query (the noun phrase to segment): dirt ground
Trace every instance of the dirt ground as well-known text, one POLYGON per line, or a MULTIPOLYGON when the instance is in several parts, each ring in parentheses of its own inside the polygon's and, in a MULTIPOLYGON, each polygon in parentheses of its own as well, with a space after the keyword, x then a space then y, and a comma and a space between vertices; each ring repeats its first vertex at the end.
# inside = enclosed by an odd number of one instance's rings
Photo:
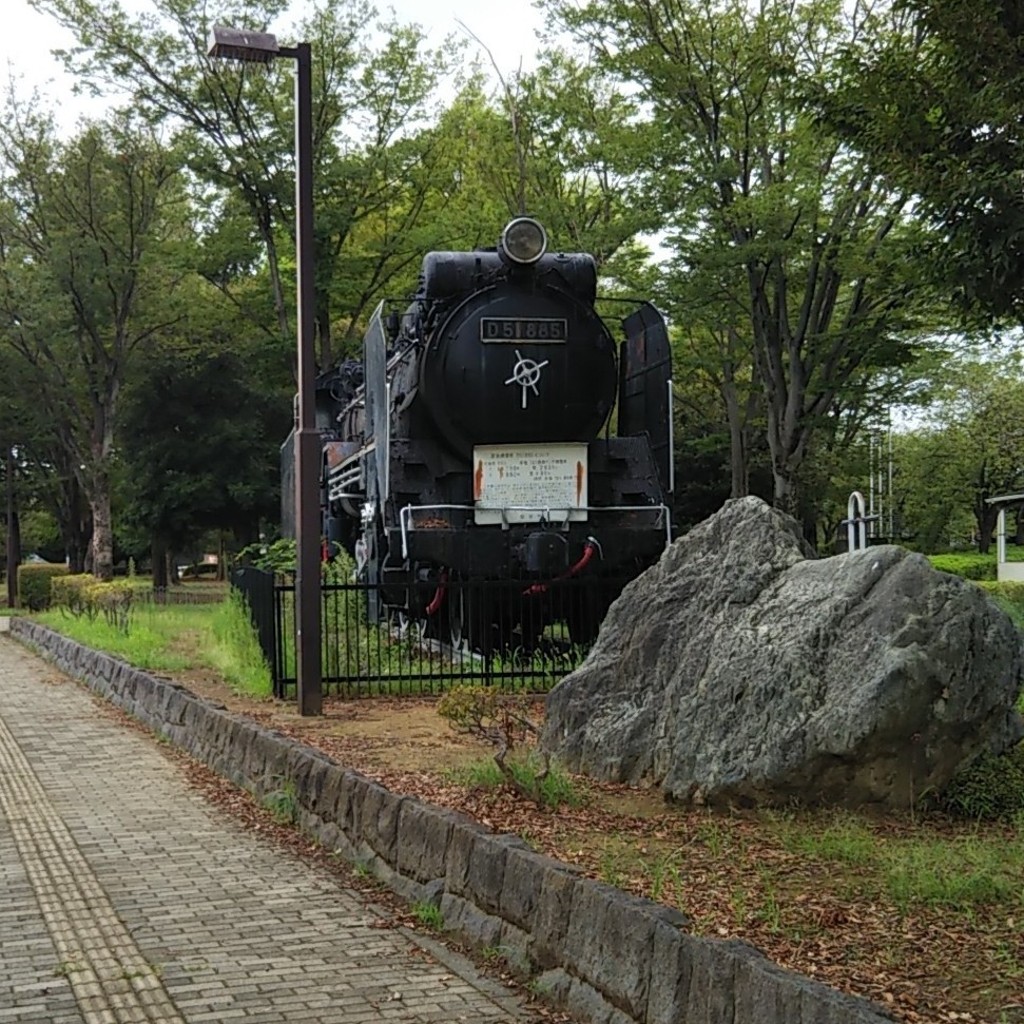
POLYGON ((491 751, 487 744, 456 732, 436 711, 436 698, 406 697, 375 697, 357 701, 325 696, 322 716, 314 718, 299 716, 294 701, 258 700, 234 693, 224 682, 208 673, 177 673, 175 678, 196 694, 236 712, 254 718, 268 726, 290 734, 300 734, 313 745, 326 740, 335 750, 351 752, 358 760, 338 759, 363 771, 434 772, 461 767, 489 756, 491 751))
MULTIPOLYGON (((752 814, 718 815, 668 806, 655 792, 574 779, 582 804, 542 809, 510 791, 471 788, 452 774, 468 765, 487 761, 494 752, 486 743, 458 733, 436 712, 437 698, 325 699, 322 717, 300 717, 293 701, 256 700, 238 695, 214 675, 192 672, 175 677, 196 694, 308 744, 398 791, 470 814, 493 829, 519 834, 539 851, 577 865, 594 878, 678 907, 690 918, 697 933, 747 939, 779 963, 848 992, 870 998, 907 1024, 956 1021, 965 1024, 1024 1024, 1024 933, 1016 906, 981 905, 960 913, 945 906, 895 907, 863 863, 808 854, 793 844, 794 835, 845 828, 844 820, 826 815, 764 819, 752 814)), ((970 843, 973 825, 954 822, 888 819, 857 824, 872 844, 941 840, 970 843)), ((1006 826, 1006 840, 1016 840, 1011 826, 1006 826)))

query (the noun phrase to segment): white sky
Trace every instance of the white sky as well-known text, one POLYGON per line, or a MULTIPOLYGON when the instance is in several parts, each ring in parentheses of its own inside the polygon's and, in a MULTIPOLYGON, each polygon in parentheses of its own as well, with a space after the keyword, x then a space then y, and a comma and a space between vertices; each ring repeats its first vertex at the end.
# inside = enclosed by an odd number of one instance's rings
MULTIPOLYGON (((542 15, 534 9, 530 0, 413 0, 379 0, 377 5, 382 12, 392 8, 401 22, 416 21, 424 27, 432 44, 439 43, 446 35, 461 32, 457 21, 461 20, 490 49, 505 75, 520 66, 530 67, 539 45, 536 33, 543 25, 542 15)), ((26 0, 0 0, 3 5, 3 30, 0 34, 0 79, 5 93, 9 76, 14 75, 17 91, 28 93, 36 87, 54 106, 59 126, 69 131, 80 116, 101 116, 104 103, 73 96, 73 84, 49 51, 71 45, 72 38, 51 20, 33 11, 26 0)), ((294 15, 275 28, 281 32, 282 41, 291 42, 285 35, 286 28, 301 16, 304 6, 302 0, 296 0, 293 6, 294 15)), ((148 0, 121 0, 129 10, 144 11, 149 5, 148 0)), ((487 57, 481 52, 482 61, 489 67, 487 57)))

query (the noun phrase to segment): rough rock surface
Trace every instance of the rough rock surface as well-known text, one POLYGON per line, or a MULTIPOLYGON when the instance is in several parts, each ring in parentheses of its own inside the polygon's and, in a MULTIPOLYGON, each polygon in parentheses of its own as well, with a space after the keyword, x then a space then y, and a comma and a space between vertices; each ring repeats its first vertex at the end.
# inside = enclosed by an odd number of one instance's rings
POLYGON ((1020 739, 1024 730, 1014 705, 1022 683, 1022 642, 1012 622, 979 587, 933 569, 925 558, 892 545, 818 560, 805 545, 796 522, 753 497, 731 501, 667 550, 658 564, 629 585, 611 608, 589 658, 549 694, 543 745, 571 769, 605 779, 655 784, 674 800, 739 805, 784 803, 907 806, 926 793, 942 791, 954 774, 985 750, 1001 752, 1020 739))

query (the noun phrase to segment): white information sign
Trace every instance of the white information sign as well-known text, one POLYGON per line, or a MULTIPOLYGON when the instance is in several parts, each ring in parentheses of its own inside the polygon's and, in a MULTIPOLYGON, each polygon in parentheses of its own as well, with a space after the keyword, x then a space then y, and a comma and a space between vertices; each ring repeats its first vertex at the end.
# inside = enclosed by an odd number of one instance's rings
POLYGON ((587 444, 565 443, 522 445, 486 445, 473 448, 475 522, 480 525, 539 522, 543 519, 554 522, 587 520, 587 444))

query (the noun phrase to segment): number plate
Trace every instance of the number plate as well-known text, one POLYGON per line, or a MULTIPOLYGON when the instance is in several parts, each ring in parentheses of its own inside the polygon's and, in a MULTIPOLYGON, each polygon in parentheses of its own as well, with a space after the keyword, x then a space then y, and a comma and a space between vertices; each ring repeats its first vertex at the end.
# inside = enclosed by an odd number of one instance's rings
POLYGON ((509 343, 516 342, 539 343, 564 343, 567 339, 567 319, 561 318, 480 317, 480 331, 481 341, 487 343, 509 343))

